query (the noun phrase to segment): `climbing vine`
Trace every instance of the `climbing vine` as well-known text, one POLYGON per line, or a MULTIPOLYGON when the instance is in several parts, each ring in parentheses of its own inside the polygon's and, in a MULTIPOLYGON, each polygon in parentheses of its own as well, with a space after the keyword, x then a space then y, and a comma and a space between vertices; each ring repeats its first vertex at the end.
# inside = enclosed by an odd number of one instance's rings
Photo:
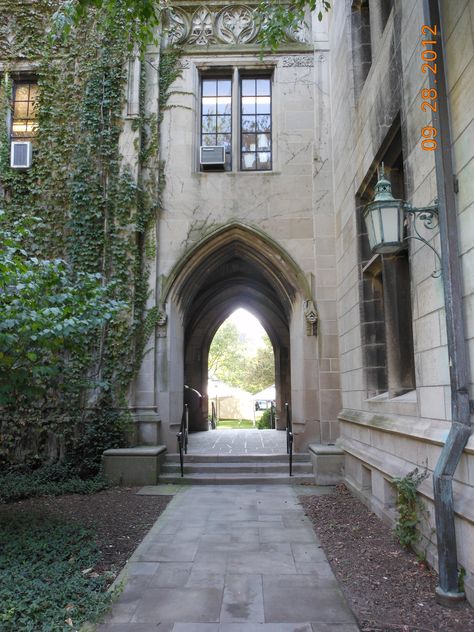
MULTIPOLYGON (((158 317, 157 308, 148 309, 148 258, 154 253, 154 228, 161 204, 161 192, 164 185, 163 168, 159 161, 159 119, 145 112, 146 62, 140 47, 140 25, 132 26, 127 18, 126 3, 116 1, 114 20, 101 18, 100 12, 88 10, 64 42, 49 37, 52 16, 60 4, 58 0, 38 0, 34 3, 3 0, 5 10, 15 24, 14 42, 7 24, 0 27, 0 57, 5 63, 0 99, 0 185, 3 192, 2 208, 11 223, 26 215, 38 218, 34 234, 27 245, 30 252, 44 258, 63 258, 73 270, 82 273, 100 273, 111 299, 127 306, 121 315, 100 328, 80 352, 76 351, 69 357, 67 365, 68 401, 50 389, 46 398, 2 409, 1 434, 13 437, 6 452, 0 453, 0 460, 9 461, 22 445, 25 425, 18 422, 27 416, 29 428, 48 428, 37 449, 44 452, 47 442, 57 455, 65 453, 93 470, 101 451, 120 442, 126 419, 126 394, 132 380, 139 368, 146 344, 158 317), (39 87, 37 110, 38 127, 32 168, 23 172, 9 167, 8 117, 15 64, 23 58, 33 63, 39 87), (127 64, 131 49, 141 56, 140 110, 131 130, 136 146, 137 164, 126 164, 120 152, 127 64)), ((179 51, 162 54, 160 69, 160 106, 164 107, 169 86, 176 76, 179 51)))

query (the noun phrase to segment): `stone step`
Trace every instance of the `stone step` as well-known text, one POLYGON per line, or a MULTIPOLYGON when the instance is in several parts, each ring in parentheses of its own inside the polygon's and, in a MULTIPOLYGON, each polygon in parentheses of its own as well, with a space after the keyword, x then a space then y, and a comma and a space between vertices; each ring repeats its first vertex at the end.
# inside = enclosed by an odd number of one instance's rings
MULTIPOLYGON (((248 454, 244 455, 218 454, 188 454, 184 456, 185 462, 200 463, 256 463, 288 463, 288 455, 284 454, 248 454)), ((293 454, 293 463, 310 463, 311 461, 309 454, 293 454)), ((179 462, 179 453, 166 453, 165 463, 179 462)))
MULTIPOLYGON (((215 475, 219 473, 269 473, 286 473, 289 467, 288 462, 267 462, 263 463, 255 462, 206 462, 202 463, 190 462, 185 457, 184 466, 185 474, 198 473, 207 473, 215 475)), ((161 471, 164 473, 180 473, 180 466, 179 461, 166 461, 162 466, 161 471)), ((293 468, 294 472, 312 474, 312 466, 310 462, 293 462, 293 468)))
POLYGON ((221 473, 213 475, 206 473, 194 473, 183 476, 172 474, 160 474, 159 481, 160 484, 184 484, 203 485, 256 484, 314 484, 314 478, 313 474, 304 474, 296 473, 291 477, 286 473, 263 473, 259 474, 249 473, 221 473))

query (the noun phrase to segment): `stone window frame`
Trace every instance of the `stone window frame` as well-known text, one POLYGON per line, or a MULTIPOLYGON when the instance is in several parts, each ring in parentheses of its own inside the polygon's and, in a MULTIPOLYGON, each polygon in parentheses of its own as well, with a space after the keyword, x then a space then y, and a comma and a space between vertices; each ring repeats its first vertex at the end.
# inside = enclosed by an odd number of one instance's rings
POLYGON ((197 87, 198 91, 197 126, 197 148, 196 155, 199 156, 199 149, 201 145, 202 89, 202 80, 206 77, 223 77, 232 76, 232 142, 231 159, 232 169, 222 169, 202 168, 197 157, 197 173, 205 173, 250 174, 267 174, 275 173, 276 151, 274 119, 275 103, 275 88, 277 67, 276 63, 259 64, 253 60, 248 63, 225 63, 223 59, 220 64, 197 63, 195 67, 198 74, 197 87), (241 79, 256 78, 270 78, 271 89, 271 168, 258 170, 241 169, 241 138, 242 134, 241 127, 241 79))
POLYGON ((20 74, 12 77, 12 90, 10 99, 11 111, 9 125, 10 141, 29 141, 33 143, 38 133, 37 122, 38 118, 36 105, 39 92, 38 82, 35 76, 20 74), (27 103, 27 111, 25 117, 19 117, 15 115, 16 105, 20 103, 27 103), (28 86, 28 99, 17 99, 18 88, 28 86), (25 131, 15 131, 15 124, 23 122, 26 127, 25 131), (35 95, 31 98, 31 88, 35 86, 35 95), (27 128, 31 125, 31 129, 27 128))
MULTIPOLYGON (((408 247, 392 255, 372 255, 369 248, 367 235, 362 216, 362 209, 373 196, 373 190, 377 177, 374 167, 359 190, 356 200, 359 252, 359 282, 361 337, 362 341, 367 398, 371 399, 385 394, 391 399, 416 390, 415 354, 414 349, 411 271, 408 247)), ((390 135, 390 142, 385 144, 385 151, 380 152, 380 157, 373 164, 384 162, 386 171, 392 183, 394 196, 406 199, 403 172, 403 155, 401 147, 401 131, 396 122, 390 135)))

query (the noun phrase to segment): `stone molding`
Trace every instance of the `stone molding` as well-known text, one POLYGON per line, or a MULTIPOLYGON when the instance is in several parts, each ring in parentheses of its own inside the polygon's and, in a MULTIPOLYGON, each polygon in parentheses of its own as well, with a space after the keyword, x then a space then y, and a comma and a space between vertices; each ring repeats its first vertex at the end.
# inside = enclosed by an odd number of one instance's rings
MULTIPOLYGON (((182 5, 168 9, 166 20, 166 45, 181 45, 201 47, 229 45, 238 45, 255 44, 260 30, 260 25, 257 18, 256 9, 245 4, 208 5, 204 4, 196 8, 196 4, 182 5)), ((286 31, 288 42, 307 44, 310 40, 310 34, 307 26, 303 23, 297 31, 286 31)))
POLYGON ((282 63, 283 67, 314 67, 314 55, 290 55, 283 57, 282 63))

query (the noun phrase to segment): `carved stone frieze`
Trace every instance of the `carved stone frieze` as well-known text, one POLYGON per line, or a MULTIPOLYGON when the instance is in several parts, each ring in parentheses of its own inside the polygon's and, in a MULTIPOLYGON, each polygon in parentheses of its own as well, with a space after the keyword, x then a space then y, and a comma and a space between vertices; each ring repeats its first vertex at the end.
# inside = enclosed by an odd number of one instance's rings
MULTIPOLYGON (((243 4, 213 5, 201 5, 196 10, 196 4, 170 8, 167 13, 167 43, 194 46, 204 46, 230 44, 234 45, 251 44, 256 42, 260 29, 260 24, 257 17, 255 8, 243 4)), ((295 31, 287 31, 287 42, 307 43, 309 39, 308 27, 303 24, 295 31)))
POLYGON ((283 57, 282 63, 283 67, 314 67, 314 55, 291 55, 283 57))

